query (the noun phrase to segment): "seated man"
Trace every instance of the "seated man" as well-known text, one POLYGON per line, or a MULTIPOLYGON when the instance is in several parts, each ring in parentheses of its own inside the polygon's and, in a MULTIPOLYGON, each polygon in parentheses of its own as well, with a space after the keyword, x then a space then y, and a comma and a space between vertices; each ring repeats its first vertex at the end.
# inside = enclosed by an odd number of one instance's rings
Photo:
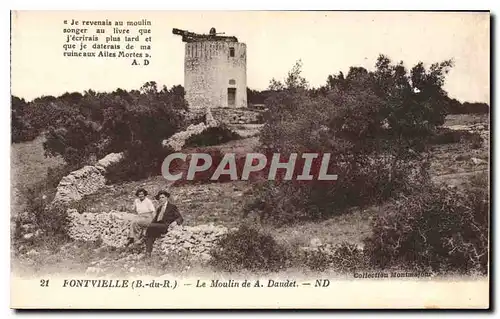
POLYGON ((180 226, 183 222, 183 218, 180 214, 176 205, 175 205, 168 200, 170 196, 169 192, 164 191, 160 191, 155 197, 160 203, 157 209, 156 208, 156 213, 151 224, 147 227, 146 234, 146 256, 151 258, 151 254, 153 247, 154 241, 159 237, 167 233, 169 225, 175 221, 180 226))
POLYGON ((148 193, 145 189, 141 188, 136 191, 136 196, 139 198, 136 198, 133 205, 133 209, 139 216, 132 221, 129 231, 129 238, 126 246, 128 246, 136 241, 134 240, 139 240, 143 229, 147 227, 152 221, 154 216, 155 210, 153 202, 147 197, 148 193))

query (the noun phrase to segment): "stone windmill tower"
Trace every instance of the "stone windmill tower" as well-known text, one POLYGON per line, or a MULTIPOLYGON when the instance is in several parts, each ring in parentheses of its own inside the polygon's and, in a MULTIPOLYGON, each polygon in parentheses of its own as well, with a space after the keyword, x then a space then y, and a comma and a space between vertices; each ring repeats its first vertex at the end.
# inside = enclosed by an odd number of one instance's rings
POLYGON ((182 40, 185 44, 184 81, 184 86, 186 94, 186 99, 191 109, 230 108, 247 108, 247 103, 246 48, 246 44, 239 42, 237 38, 232 36, 222 36, 216 33, 215 27, 211 29, 209 34, 200 34, 173 28, 172 33, 182 36, 182 40))

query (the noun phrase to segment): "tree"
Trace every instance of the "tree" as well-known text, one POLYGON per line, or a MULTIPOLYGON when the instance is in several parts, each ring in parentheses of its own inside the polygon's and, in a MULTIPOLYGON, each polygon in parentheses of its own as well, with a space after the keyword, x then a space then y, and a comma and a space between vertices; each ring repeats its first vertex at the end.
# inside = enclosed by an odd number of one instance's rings
POLYGON ((67 164, 74 166, 88 164, 89 159, 99 157, 103 155, 103 150, 99 148, 101 139, 101 128, 99 124, 88 119, 81 115, 65 117, 61 126, 51 126, 46 135, 46 140, 43 145, 46 156, 54 156, 61 155, 67 164))
POLYGON ((89 90, 83 94, 67 93, 58 98, 40 99, 35 102, 36 107, 29 110, 45 110, 45 113, 34 112, 37 122, 41 122, 44 116, 51 115, 52 119, 46 119, 47 140, 44 144, 46 156, 55 156, 60 155, 70 164, 74 166, 81 166, 112 152, 125 152, 127 160, 136 166, 128 165, 127 174, 132 174, 134 169, 144 175, 153 172, 162 161, 165 153, 161 145, 162 140, 167 138, 185 125, 183 116, 181 111, 186 109, 187 104, 184 99, 184 89, 180 86, 174 86, 171 90, 165 89, 158 91, 155 81, 144 83, 140 90, 127 91, 122 89, 118 89, 110 93, 99 93, 89 90))
POLYGON ((141 93, 144 94, 154 94, 158 93, 157 84, 155 81, 148 81, 150 82, 146 82, 140 89, 141 93))

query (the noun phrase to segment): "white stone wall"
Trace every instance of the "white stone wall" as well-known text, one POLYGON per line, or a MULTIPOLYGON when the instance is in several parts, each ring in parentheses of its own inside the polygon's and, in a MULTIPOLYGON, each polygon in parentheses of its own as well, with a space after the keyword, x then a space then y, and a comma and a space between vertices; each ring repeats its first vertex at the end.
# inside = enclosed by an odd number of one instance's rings
POLYGON ((262 122, 260 118, 265 113, 262 111, 247 109, 241 109, 243 108, 238 109, 218 108, 212 108, 211 111, 215 119, 219 122, 227 124, 256 124, 262 122))

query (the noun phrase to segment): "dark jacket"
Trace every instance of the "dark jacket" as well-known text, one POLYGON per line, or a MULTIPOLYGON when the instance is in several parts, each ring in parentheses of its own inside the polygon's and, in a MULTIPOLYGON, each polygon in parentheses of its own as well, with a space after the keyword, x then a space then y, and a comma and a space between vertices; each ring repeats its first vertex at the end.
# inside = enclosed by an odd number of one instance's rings
POLYGON ((155 214, 154 218, 152 222, 148 227, 146 231, 146 237, 159 237, 168 232, 168 226, 175 221, 176 221, 179 226, 183 223, 183 218, 178 209, 177 206, 169 202, 168 202, 163 216, 161 220, 157 220, 160 214, 163 205, 158 207, 155 214))

